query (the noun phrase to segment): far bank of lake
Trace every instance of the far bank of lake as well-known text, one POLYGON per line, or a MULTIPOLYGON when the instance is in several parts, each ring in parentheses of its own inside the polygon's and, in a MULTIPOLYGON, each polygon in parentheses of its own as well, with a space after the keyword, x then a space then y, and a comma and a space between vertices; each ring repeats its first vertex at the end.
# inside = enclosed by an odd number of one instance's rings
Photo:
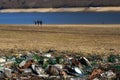
POLYGON ((7 13, 15 12, 120 12, 120 7, 116 6, 118 7, 79 7, 65 8, 35 8, 21 9, 1 9, 0 12, 5 13, 9 12, 7 13))

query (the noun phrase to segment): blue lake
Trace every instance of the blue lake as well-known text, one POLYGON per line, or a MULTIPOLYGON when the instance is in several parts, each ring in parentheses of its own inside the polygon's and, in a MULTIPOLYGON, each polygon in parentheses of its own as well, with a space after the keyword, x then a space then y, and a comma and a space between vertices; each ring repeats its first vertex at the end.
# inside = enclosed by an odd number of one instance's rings
POLYGON ((38 19, 42 20, 44 24, 120 24, 120 12, 49 12, 45 13, 0 13, 0 24, 34 24, 34 20, 38 19))

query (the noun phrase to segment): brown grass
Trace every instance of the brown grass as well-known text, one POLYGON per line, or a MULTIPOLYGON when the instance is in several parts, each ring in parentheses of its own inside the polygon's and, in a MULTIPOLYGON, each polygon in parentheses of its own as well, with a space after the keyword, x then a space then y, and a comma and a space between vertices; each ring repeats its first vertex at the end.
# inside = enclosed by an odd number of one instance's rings
POLYGON ((36 26, 32 25, 0 25, 0 48, 3 49, 11 49, 15 48, 22 49, 44 49, 42 50, 49 49, 63 50, 74 51, 79 52, 80 51, 92 53, 90 52, 105 52, 111 50, 119 51, 120 49, 120 25, 107 25, 103 24, 105 25, 44 25, 41 27, 36 26))

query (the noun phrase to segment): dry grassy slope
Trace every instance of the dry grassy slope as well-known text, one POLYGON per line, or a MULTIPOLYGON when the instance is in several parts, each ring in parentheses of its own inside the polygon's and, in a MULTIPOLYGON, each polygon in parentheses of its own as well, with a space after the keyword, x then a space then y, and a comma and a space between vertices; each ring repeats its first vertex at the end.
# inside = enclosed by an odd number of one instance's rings
POLYGON ((41 7, 79 7, 83 6, 81 7, 96 6, 120 6, 120 0, 1 0, 0 3, 0 8, 34 8, 38 7, 36 8, 41 7))
POLYGON ((54 49, 64 51, 64 50, 71 51, 79 52, 79 51, 92 53, 97 51, 97 52, 101 53, 105 53, 110 50, 114 50, 120 52, 120 25, 113 25, 109 24, 111 25, 43 25, 43 27, 41 27, 30 25, 26 26, 28 25, 0 25, 0 49, 12 49, 16 48, 21 49, 40 49, 44 50, 49 49, 54 49))

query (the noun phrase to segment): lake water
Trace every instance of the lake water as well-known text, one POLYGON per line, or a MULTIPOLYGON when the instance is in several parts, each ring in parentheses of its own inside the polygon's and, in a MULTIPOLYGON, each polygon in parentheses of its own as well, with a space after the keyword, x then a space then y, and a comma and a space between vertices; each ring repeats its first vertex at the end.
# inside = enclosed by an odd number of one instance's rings
POLYGON ((0 13, 0 24, 34 24, 34 20, 38 19, 42 20, 44 24, 120 24, 120 12, 49 12, 45 13, 0 13))

